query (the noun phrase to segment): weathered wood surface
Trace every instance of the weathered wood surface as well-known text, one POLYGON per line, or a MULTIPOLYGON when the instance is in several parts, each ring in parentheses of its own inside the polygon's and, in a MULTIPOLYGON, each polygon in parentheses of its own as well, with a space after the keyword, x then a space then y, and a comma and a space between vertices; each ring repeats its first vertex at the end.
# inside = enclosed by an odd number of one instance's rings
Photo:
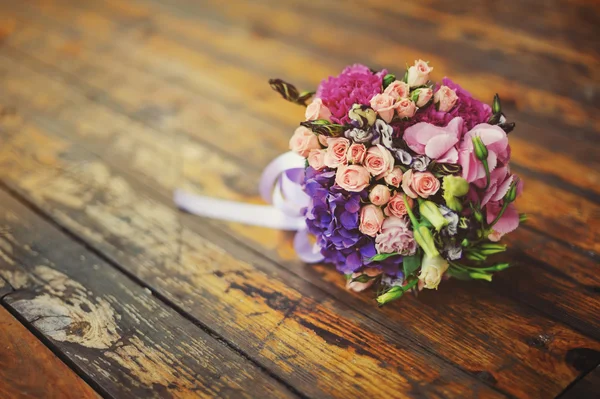
POLYGON ((600 366, 599 366, 588 374, 574 385, 570 388, 565 391, 559 398, 562 399, 593 399, 597 398, 600 392, 600 366))
MULTIPOLYGON (((0 190, 0 227, 4 233, 0 238, 0 275, 14 290, 3 296, 2 303, 16 313, 97 387, 101 394, 115 398, 166 397, 291 397, 295 396, 251 363, 154 298, 151 292, 135 283, 19 203, 0 190)), ((32 368, 22 376, 39 382, 39 390, 61 374, 60 366, 52 373, 52 357, 44 365, 48 370, 32 368)), ((54 397, 85 397, 85 384, 56 380, 56 392, 70 390, 72 395, 54 397)), ((0 370, 0 387, 6 384, 8 392, 38 387, 33 383, 10 381, 0 370)), ((16 335, 7 343, 19 341, 20 335, 16 335)), ((3 351, 0 357, 4 368, 4 356, 9 352, 3 351)), ((21 357, 27 361, 25 350, 21 357)))
POLYGON ((81 399, 98 398, 97 394, 77 375, 47 348, 4 308, 0 307, 0 370, 0 398, 22 399, 28 398, 33 399, 51 398, 62 399, 81 399))
MULTIPOLYGON (((578 52, 564 39, 550 42, 534 29, 514 32, 505 10, 498 10, 500 23, 482 7, 465 16, 435 2, 413 6, 361 1, 362 13, 332 2, 234 2, 227 8, 216 2, 67 2, 2 4, 3 29, 0 56, 0 96, 3 116, 0 122, 0 178, 26 200, 163 296, 167 301, 254 359, 284 383, 309 396, 477 396, 553 397, 599 362, 600 310, 598 266, 599 188, 596 99, 598 52, 578 52), (344 291, 341 276, 326 266, 305 267, 295 259, 287 233, 201 220, 176 212, 169 199, 172 188, 179 186, 224 198, 258 201, 255 187, 261 166, 285 149, 291 130, 301 116, 299 108, 285 104, 264 83, 269 76, 282 76, 308 88, 346 63, 360 61, 380 66, 400 65, 413 58, 427 58, 435 64, 437 76, 451 75, 480 98, 490 98, 497 89, 520 127, 512 137, 514 168, 526 178, 527 189, 519 207, 531 215, 531 224, 511 237, 512 257, 519 267, 500 275, 493 284, 450 282, 441 289, 377 310, 368 294, 353 295, 344 291), (334 8, 342 15, 326 24, 317 14, 334 8), (407 41, 417 28, 429 33, 427 40, 407 41), (382 18, 404 28, 387 29, 377 22, 382 18), (528 69, 532 63, 546 69, 539 73, 528 69), (385 46, 373 53, 372 41, 385 46)), ((591 26, 583 23, 574 28, 582 38, 591 26)), ((528 8, 514 5, 511 12, 523 12, 528 8)))

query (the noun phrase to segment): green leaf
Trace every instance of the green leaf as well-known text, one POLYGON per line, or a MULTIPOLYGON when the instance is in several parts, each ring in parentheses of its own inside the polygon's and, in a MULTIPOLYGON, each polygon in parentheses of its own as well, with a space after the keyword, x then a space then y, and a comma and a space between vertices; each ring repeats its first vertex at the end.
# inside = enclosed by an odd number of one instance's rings
POLYGON ((369 276, 366 274, 361 274, 361 275, 357 277, 352 279, 351 282, 356 282, 365 283, 369 281, 378 277, 379 276, 369 276))
POLYGON ((386 254, 378 254, 370 258, 369 261, 381 261, 389 258, 394 256, 401 255, 400 253, 388 253, 386 254))
POLYGON ((301 122, 300 125, 310 129, 315 133, 330 137, 336 137, 341 136, 347 126, 337 124, 333 124, 329 121, 322 119, 317 120, 301 122))
POLYGON ((403 259, 403 270, 405 277, 405 278, 414 273, 421 265, 421 257, 419 253, 416 254, 411 256, 405 256, 403 259))

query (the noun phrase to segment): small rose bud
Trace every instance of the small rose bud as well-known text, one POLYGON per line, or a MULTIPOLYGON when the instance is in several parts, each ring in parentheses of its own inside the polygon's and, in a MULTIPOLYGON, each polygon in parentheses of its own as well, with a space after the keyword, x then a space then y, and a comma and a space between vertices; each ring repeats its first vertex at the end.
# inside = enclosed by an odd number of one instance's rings
POLYGON ((478 136, 474 136, 472 140, 473 142, 475 154, 477 158, 481 161, 487 160, 488 156, 488 152, 487 148, 480 137, 478 136))

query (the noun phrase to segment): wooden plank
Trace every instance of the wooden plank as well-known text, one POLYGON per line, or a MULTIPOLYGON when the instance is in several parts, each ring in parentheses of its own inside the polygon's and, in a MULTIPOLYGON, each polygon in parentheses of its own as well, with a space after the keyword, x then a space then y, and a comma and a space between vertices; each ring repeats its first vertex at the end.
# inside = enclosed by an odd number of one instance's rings
MULTIPOLYGON (((408 298, 399 306, 376 310, 367 295, 352 297, 342 291, 340 275, 329 268, 316 267, 327 271, 326 279, 317 279, 310 275, 312 268, 302 268, 298 260, 283 264, 361 312, 360 313, 337 302, 324 301, 322 293, 296 277, 232 243, 214 229, 218 224, 197 223, 195 218, 177 215, 168 198, 158 196, 132 179, 79 146, 44 132, 16 117, 11 120, 5 119, 4 130, 15 136, 2 147, 11 149, 0 157, 0 164, 10 184, 48 212, 62 224, 83 236, 134 274, 171 298, 195 317, 218 329, 219 333, 242 345, 249 345, 248 352, 254 355, 257 350, 249 342, 265 340, 265 322, 259 323, 247 315, 263 312, 271 314, 275 311, 263 302, 241 309, 238 299, 222 295, 227 286, 242 287, 233 291, 251 303, 262 297, 267 303, 271 292, 282 292, 294 304, 300 296, 314 298, 341 322, 360 320, 355 334, 377 337, 375 331, 396 345, 407 340, 436 352, 490 384, 519 397, 555 395, 580 373, 566 359, 566 355, 583 347, 598 349, 599 344, 554 321, 548 320, 528 308, 496 295, 481 283, 469 285, 454 281, 441 296, 431 292, 420 303, 408 298), (206 259, 207 238, 235 257, 208 256, 219 261, 206 270, 222 272, 215 281, 197 278, 197 259, 206 259), (198 312, 198 306, 225 306, 218 301, 227 301, 225 310, 235 318, 231 325, 219 326, 220 320, 211 318, 215 312, 198 312), (545 348, 535 348, 535 342, 539 337, 551 336, 545 348), (36 149, 32 143, 46 143, 36 149), (485 328, 478 323, 485 319, 485 328), (123 220, 137 223, 123 224, 123 220)), ((158 135, 142 134, 144 128, 135 122, 126 126, 115 113, 110 121, 133 135, 112 147, 104 147, 112 160, 118 160, 118 148, 126 148, 135 165, 129 171, 160 170, 167 181, 172 168, 178 166, 170 156, 176 156, 158 135)), ((228 171, 227 183, 248 180, 248 170, 215 156, 210 150, 190 141, 179 141, 185 157, 201 157, 204 164, 217 165, 213 173, 204 171, 202 185, 232 191, 217 171, 228 171)), ((289 324, 301 310, 307 308, 319 309, 313 301, 310 305, 298 304, 290 315, 277 309, 284 339, 282 343, 293 357, 293 364, 307 366, 306 350, 290 337, 304 334, 306 325, 289 324)), ((232 225, 233 230, 259 241, 263 252, 273 251, 292 258, 289 237, 280 232, 232 225)), ((280 352, 266 345, 272 352, 256 354, 260 359, 276 359, 268 366, 278 368, 291 360, 278 358, 280 352)), ((366 344, 347 331, 342 335, 336 330, 334 336, 359 348, 366 344)), ((107 124, 96 119, 97 127, 87 126, 89 137, 100 135, 107 124)), ((327 346, 328 356, 339 356, 339 348, 327 346)), ((61 133, 70 129, 54 125, 61 133)), ((366 367, 367 373, 375 373, 371 366, 366 367)), ((198 169, 189 169, 184 173, 193 173, 198 169)))
POLYGON ((558 397, 561 399, 593 399, 597 398, 600 393, 600 366, 597 367, 565 392, 558 397))
MULTIPOLYGON (((28 148, 38 154, 29 157, 13 144, 1 146, 14 154, 16 163, 2 156, 2 179, 40 206, 63 226, 76 233, 189 314, 309 397, 329 396, 344 397, 361 393, 371 396, 411 397, 418 393, 432 397, 471 396, 500 397, 504 396, 469 374, 387 328, 382 328, 340 302, 333 302, 321 291, 225 239, 213 226, 198 224, 141 192, 141 187, 114 173, 98 159, 86 158, 85 150, 68 151, 68 143, 57 141, 43 147, 51 150, 40 158, 34 143, 49 143, 42 133, 24 128, 14 138, 29 142, 28 148), (326 320, 301 323, 309 308, 326 320), (325 326, 334 321, 345 324, 345 329, 329 331, 325 326), (24 178, 22 187, 11 178, 18 175, 24 178), (256 263, 269 270, 269 275, 255 267, 256 263), (376 384, 384 372, 386 384, 376 384), (63 154, 52 153, 52 145, 63 154), (39 180, 43 173, 45 182, 39 180)), ((576 341, 580 338, 568 330, 565 335, 576 341)), ((371 303, 370 310, 377 311, 371 303)))
MULTIPOLYGON (((288 109, 276 96, 269 95, 269 89, 264 83, 270 76, 281 75, 300 83, 308 79, 313 86, 324 76, 336 72, 337 66, 322 64, 320 59, 311 60, 311 68, 302 67, 307 63, 306 56, 293 47, 278 43, 258 41, 234 29, 223 33, 223 26, 209 31, 210 23, 204 26, 184 18, 175 19, 161 8, 154 9, 132 5, 112 4, 108 12, 103 5, 84 3, 88 7, 94 7, 94 12, 82 11, 76 12, 70 6, 57 9, 45 7, 43 17, 34 18, 35 8, 20 17, 26 19, 28 29, 42 18, 44 23, 61 22, 53 30, 59 29, 67 32, 74 27, 79 27, 78 40, 73 41, 69 33, 62 39, 52 39, 47 28, 37 41, 26 41, 26 46, 35 46, 31 51, 51 63, 73 71, 80 77, 89 73, 95 75, 88 80, 93 85, 104 87, 105 81, 97 69, 112 60, 100 55, 107 52, 123 53, 112 57, 113 64, 124 59, 142 69, 134 74, 149 74, 152 78, 164 76, 169 83, 180 84, 187 89, 193 87, 202 92, 214 88, 209 97, 214 98, 235 92, 237 85, 232 86, 231 77, 244 88, 235 107, 237 117, 242 109, 264 103, 260 108, 251 110, 255 114, 270 114, 262 130, 264 138, 273 132, 275 137, 280 137, 281 132, 297 122, 292 111, 283 112, 288 109), (116 46, 97 43, 115 43, 110 36, 115 30, 121 32, 126 27, 116 46), (160 29, 161 36, 145 35, 148 24, 155 31, 160 29), (225 79, 227 87, 215 87, 215 80, 225 79), (141 22, 137 30, 129 28, 132 20, 141 22), (263 57, 263 53, 277 53, 273 60, 263 57), (109 14, 106 18, 98 16, 96 8, 109 14), (88 62, 85 67, 78 64, 88 58, 98 58, 88 62), (283 118, 286 124, 281 126, 272 125, 283 118), (208 61, 202 53, 209 53, 214 60, 208 61), (174 58, 178 63, 177 71, 172 70, 174 58), (250 95, 256 100, 249 104, 246 100, 250 95), (54 18, 47 22, 49 14, 54 18), (197 73, 201 69, 205 69, 202 74, 197 73), (228 62, 222 63, 224 57, 228 62)), ((586 147, 563 139, 564 143, 552 139, 553 126, 535 126, 525 123, 515 137, 518 145, 521 136, 529 139, 529 153, 523 156, 516 152, 513 156, 517 162, 535 168, 541 165, 566 181, 578 179, 593 190, 600 178, 594 170, 576 177, 565 173, 570 169, 565 158, 555 159, 556 154, 537 150, 531 146, 532 134, 542 144, 579 154, 580 166, 586 167, 581 161, 590 158, 586 147), (541 159, 551 159, 555 162, 535 162, 541 159)), ((165 110, 160 119, 161 125, 189 119, 189 126, 199 126, 191 118, 199 118, 197 110, 207 106, 193 105, 195 112, 187 114, 181 107, 166 103, 158 107, 165 110), (174 111, 179 114, 175 120, 174 111)), ((178 93, 161 89, 161 96, 166 100, 176 98, 179 104, 192 104, 197 101, 188 93, 185 99, 178 93)), ((477 86, 470 75, 461 81, 469 90, 493 87, 492 82, 477 86)), ((540 104, 542 95, 526 94, 520 87, 515 95, 520 99, 531 97, 534 104, 540 104)), ((570 110, 551 111, 551 115, 574 115, 580 108, 574 105, 570 110)), ((493 93, 474 93, 482 98, 491 98, 493 93)), ((137 101, 129 106, 134 114, 139 105, 137 101)), ((141 81, 137 79, 123 79, 128 85, 141 81)), ((556 97, 544 95, 544 104, 556 97)), ((496 87, 505 88, 511 86, 500 82, 496 87)), ((272 154, 265 153, 263 163, 272 154)), ((220 146, 222 141, 216 140, 215 145, 220 146)), ((141 90, 132 88, 129 93, 141 90)), ((583 121, 589 122, 590 118, 584 117, 583 121)), ((210 135, 203 138, 211 141, 210 135)), ((525 110, 531 107, 519 106, 525 110)), ((592 156, 588 161, 595 162, 592 156)))
MULTIPOLYGON (((22 318, 84 375, 95 383, 103 395, 118 398, 163 397, 295 397, 288 390, 251 363, 155 299, 149 291, 134 283, 130 279, 41 219, 4 192, 0 190, 0 226, 7 233, 0 238, 0 275, 14 287, 15 291, 4 296, 3 302, 22 318)), ((50 364, 39 364, 47 370, 56 367, 56 378, 20 368, 23 386, 14 381, 14 389, 23 390, 37 379, 41 389, 48 384, 54 385, 58 397, 83 397, 86 392, 84 384, 58 378, 64 369, 50 364)), ((18 370, 2 368, 1 374, 18 370)), ((20 340, 20 336, 13 336, 13 342, 20 340)))
MULTIPOLYGON (((160 84, 157 90, 157 82, 148 77, 146 85, 129 88, 127 83, 118 86, 126 89, 122 96, 116 90, 89 93, 103 98, 110 97, 112 106, 118 109, 130 109, 129 114, 139 118, 149 112, 153 114, 155 119, 151 124, 169 131, 179 131, 184 130, 187 134, 200 136, 204 139, 212 136, 211 144, 222 146, 234 140, 241 146, 226 146, 226 150, 230 152, 234 151, 237 157, 249 159, 250 163, 266 162, 264 155, 274 153, 283 147, 287 140, 283 139, 280 131, 271 135, 264 152, 251 151, 257 140, 266 139, 265 132, 274 130, 265 123, 253 123, 253 118, 241 116, 231 123, 226 107, 215 113, 214 102, 206 101, 202 102, 196 101, 188 94, 184 95, 182 90, 171 92, 160 84), (151 105, 141 105, 137 98, 138 93, 156 91, 160 93, 151 100, 151 105), (209 123, 216 126, 222 135, 208 135, 195 131, 198 127, 209 123), (173 108, 173 101, 177 104, 189 104, 194 105, 183 110, 173 108), (239 130, 245 130, 243 139, 237 139, 239 130), (224 119, 215 119, 216 115, 209 114, 222 114, 224 119), (161 105, 156 109, 156 103, 161 105)), ((541 231, 545 231, 559 239, 565 239, 583 248, 598 252, 600 245, 598 229, 592 227, 600 225, 600 212, 595 211, 597 195, 591 193, 589 199, 584 198, 579 191, 572 193, 558 189, 550 184, 533 179, 528 179, 528 188, 520 201, 521 210, 531 214, 531 225, 541 231), (555 201, 555 205, 551 207, 541 204, 537 199, 541 196, 555 201), (557 213, 565 216, 560 218, 554 217, 557 213)), ((88 79, 105 87, 114 87, 110 79, 125 82, 135 82, 140 79, 136 70, 129 69, 129 73, 119 77, 128 68, 114 65, 112 69, 106 68, 109 73, 88 75, 88 79)), ((592 176, 592 181, 596 180, 600 174, 583 166, 581 176, 592 176)), ((523 151, 515 151, 525 154, 524 159, 530 159, 531 152, 523 151)), ((559 182, 555 179, 546 179, 554 184, 559 182)), ((546 159, 550 159, 551 155, 546 153, 546 159)), ((56 57, 51 60, 61 63, 56 57)), ((37 54, 43 52, 31 49, 37 54)), ((577 167, 582 165, 576 162, 577 167)), ((101 61, 95 64, 100 65, 101 61)))
POLYGON ((0 306, 0 364, 0 397, 16 399, 35 398, 77 399, 100 398, 97 394, 78 376, 59 359, 5 309, 0 306))

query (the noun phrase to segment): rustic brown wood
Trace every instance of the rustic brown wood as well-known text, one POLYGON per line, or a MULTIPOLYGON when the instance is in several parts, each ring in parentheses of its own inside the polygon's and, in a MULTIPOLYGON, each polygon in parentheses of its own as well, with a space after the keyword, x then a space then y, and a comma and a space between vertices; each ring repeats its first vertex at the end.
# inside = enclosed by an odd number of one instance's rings
POLYGON ((600 393, 600 367, 597 367, 574 385, 564 392, 559 398, 562 399, 593 399, 597 398, 600 393))
POLYGON ((70 399, 100 398, 97 394, 78 376, 47 348, 4 308, 0 306, 0 364, 0 397, 15 399, 40 399, 45 398, 70 399))
MULTIPOLYGON (((450 313, 448 308, 437 309, 430 307, 423 309, 416 304, 404 303, 402 308, 384 308, 385 313, 378 316, 379 320, 390 320, 390 315, 394 316, 392 326, 397 331, 407 330, 414 332, 405 337, 409 339, 415 339, 427 348, 434 345, 435 349, 491 384, 496 384, 505 389, 514 390, 514 378, 522 378, 527 382, 540 379, 545 380, 544 374, 550 371, 541 366, 548 360, 545 350, 539 352, 540 367, 533 367, 529 365, 533 360, 531 352, 532 348, 539 339, 546 339, 553 349, 564 354, 553 358, 557 367, 562 368, 567 374, 576 375, 581 372, 565 362, 567 353, 580 347, 597 348, 593 341, 575 337, 572 333, 567 333, 562 327, 535 317, 534 313, 516 308, 514 303, 507 302, 493 295, 480 284, 480 289, 470 294, 481 302, 476 306, 471 302, 465 310, 463 302, 468 302, 468 298, 461 296, 454 298, 455 302, 449 301, 448 296, 431 298, 435 301, 444 301, 455 310, 450 313), (466 311, 474 321, 485 319, 498 329, 491 328, 487 325, 481 326, 470 324, 463 325, 464 330, 456 331, 459 327, 456 323, 456 312, 466 311), (522 354, 512 360, 512 366, 507 369, 502 361, 508 361, 506 352, 515 351, 516 347, 521 347, 522 354), (498 340, 519 330, 519 341, 505 342, 506 346, 499 346, 498 340), (433 322, 438 330, 446 325, 450 328, 446 333, 434 336, 426 335, 433 322), (474 358, 472 352, 468 352, 469 356, 465 357, 464 347, 471 347, 473 351, 482 350, 482 346, 486 348, 484 357, 474 358), (453 339, 458 340, 456 348, 448 343, 446 334, 454 334, 453 339), (506 323, 507 314, 516 317, 515 312, 521 317, 512 323, 506 323), (415 325, 406 323, 414 323, 415 313, 421 322, 415 325), (476 331, 482 328, 486 333, 476 331), (499 320, 493 321, 494 316, 499 320), (505 308, 498 308, 501 304, 505 308), (490 341, 490 337, 497 337, 490 341), (554 337, 561 337, 557 341, 554 337)), ((92 216, 94 221, 89 221, 89 210, 82 214, 76 209, 87 206, 80 200, 73 210, 70 198, 78 198, 83 197, 78 193, 84 193, 95 201, 102 200, 103 194, 95 194, 96 189, 87 183, 95 180, 104 175, 101 179, 106 182, 100 186, 100 190, 106 191, 110 181, 116 178, 118 186, 129 198, 124 202, 128 204, 148 201, 142 198, 131 198, 132 193, 141 192, 145 190, 136 186, 130 187, 130 176, 110 177, 115 171, 106 167, 99 159, 87 156, 84 148, 75 148, 69 152, 70 145, 57 137, 51 138, 39 131, 33 125, 21 124, 17 115, 13 120, 14 124, 11 129, 11 121, 6 121, 6 131, 14 131, 16 141, 7 146, 14 150, 26 144, 29 152, 33 150, 31 143, 52 141, 58 144, 60 153, 50 154, 47 149, 43 150, 49 162, 44 165, 43 170, 46 174, 56 167, 58 176, 61 170, 72 170, 65 175, 60 175, 55 183, 49 185, 45 180, 43 184, 36 183, 37 178, 30 179, 23 185, 29 193, 42 198, 40 204, 52 214, 58 216, 62 223, 75 229, 94 240, 98 240, 98 235, 84 232, 81 226, 95 224, 99 230, 111 235, 110 242, 118 242, 117 248, 126 248, 132 246, 138 248, 144 261, 156 265, 151 275, 155 276, 162 263, 156 263, 155 257, 149 248, 144 248, 143 242, 148 242, 149 237, 159 234, 161 238, 151 238, 151 242, 160 243, 164 245, 173 243, 173 239, 168 232, 172 229, 165 226, 166 221, 177 216, 170 216, 164 220, 160 229, 153 228, 143 229, 136 233, 129 231, 118 232, 115 227, 111 227, 114 217, 106 221, 98 220, 98 215, 92 216), (51 193, 57 191, 58 187, 70 187, 70 195, 60 194, 59 198, 51 193), (50 208, 57 206, 63 210, 57 213, 50 208), (87 167, 81 168, 76 165, 84 165, 88 163, 87 167), (161 234, 161 230, 166 230, 166 235, 161 234), (54 163, 58 161, 58 166, 54 163), (58 204, 54 204, 58 199, 58 204)), ((40 155, 32 154, 32 160, 19 153, 16 160, 5 159, 7 170, 16 173, 11 177, 16 181, 23 181, 19 169, 29 170, 29 177, 36 173, 35 168, 36 159, 41 159, 40 155)), ((276 232, 270 232, 263 229, 245 229, 239 226, 236 231, 245 231, 247 235, 253 233, 266 243, 273 239, 281 247, 289 248, 289 240, 276 232)), ((335 271, 325 269, 329 274, 324 281, 312 278, 316 283, 330 290, 332 281, 338 284, 342 281, 335 271)), ((148 272, 131 263, 127 257, 121 257, 117 254, 120 263, 140 274, 144 280, 148 280, 148 272)), ((127 148, 137 148, 133 153, 148 147, 148 143, 156 143, 159 136, 152 136, 135 144, 130 143, 127 148)), ((156 168, 156 161, 161 159, 169 160, 163 143, 159 145, 162 149, 160 157, 156 155, 151 156, 152 163, 147 166, 151 169, 143 169, 149 173, 156 168)), ((137 137, 144 137, 143 130, 138 124, 120 125, 126 131, 137 137)), ((191 248, 183 246, 181 270, 190 268, 184 264, 188 256, 192 259, 199 255, 191 248), (194 254, 187 255, 188 251, 194 254)), ((191 154, 207 154, 206 150, 190 141, 183 144, 189 149, 191 154)), ((549 389, 556 393, 560 392, 560 385, 544 387, 540 384, 526 387, 539 395, 538 389, 549 389)), ((118 212, 125 218, 132 220, 140 219, 139 214, 133 210, 123 209, 118 212)), ((111 244, 101 239, 95 243, 112 254, 119 251, 113 249, 115 244, 111 244)), ((154 213, 166 215, 175 214, 173 210, 154 204, 154 213)), ((203 175, 216 187, 220 186, 218 171, 215 170, 211 175, 203 175)), ((97 128, 88 125, 88 134, 93 135, 102 134, 99 128, 106 124, 101 121, 97 128)), ((225 160, 219 159, 219 165, 228 169, 234 168, 239 171, 231 177, 242 174, 240 168, 228 164, 225 160)), ((254 262, 268 272, 282 274, 260 261, 254 262)), ((193 226, 196 229, 205 230, 205 235, 214 239, 214 231, 193 226)), ((272 281, 266 282, 252 282, 250 286, 273 285, 272 281)), ((112 159, 117 159, 117 146, 113 149, 108 149, 112 159)), ((106 212, 115 212, 109 202, 105 204, 109 206, 101 214, 107 216, 106 212)), ((167 290, 180 290, 175 282, 168 285, 167 290)), ((121 120, 117 115, 112 115, 111 120, 119 126, 121 120)), ((373 310, 371 301, 368 308, 361 307, 369 315, 373 310)), ((251 255, 238 251, 240 258, 246 259, 251 255)), ((299 268, 297 261, 288 266, 292 268, 299 268)), ((363 301, 370 302, 367 296, 360 296, 363 301)), ((587 356, 592 356, 590 361, 594 360, 594 350, 587 356)), ((69 129, 60 127, 60 132, 65 132, 69 129)), ((295 280, 286 277, 287 284, 295 280)), ((347 294, 342 294, 341 298, 348 300, 347 294)), ((176 249, 172 249, 171 255, 176 256, 176 249)), ((186 294, 177 295, 191 295, 186 286, 186 294)), ((162 201, 168 203, 170 200, 163 197, 162 201)), ((371 327, 370 322, 365 318, 365 323, 371 327)), ((205 315, 192 314, 197 317, 205 317, 205 315)), ((208 324, 216 324, 219 322, 215 320, 208 324)), ((156 254, 165 252, 161 248, 156 254)), ((449 288, 448 294, 456 290, 449 288)), ((568 381, 569 377, 561 377, 568 381)), ((338 313, 343 310, 336 308, 338 313)), ((100 115, 99 109, 95 114, 100 115)), ((68 90, 66 87, 59 90, 68 90)), ((211 283, 206 281, 203 285, 211 283)), ((236 322, 241 323, 241 318, 236 322)), ((173 230, 178 228, 174 225, 173 230)), ((138 169, 143 165, 138 165, 138 169)))
MULTIPOLYGON (((242 350, 282 380, 309 396, 476 396, 553 397, 599 362, 599 278, 597 274, 600 214, 597 134, 600 126, 594 100, 599 61, 597 53, 574 48, 568 40, 547 40, 545 27, 516 30, 507 17, 532 5, 467 9, 431 1, 414 4, 379 2, 233 2, 225 8, 221 2, 106 1, 73 3, 60 1, 3 5, 2 49, 0 53, 0 96, 3 116, 0 122, 0 179, 60 224, 165 297, 166 301, 242 350), (529 225, 508 239, 514 247, 509 257, 519 266, 497 277, 493 284, 449 282, 441 289, 381 310, 374 309, 370 294, 352 295, 344 291, 342 278, 328 266, 303 267, 291 251, 290 236, 280 232, 196 219, 173 210, 169 193, 177 185, 224 198, 257 201, 255 184, 262 165, 286 148, 290 131, 301 117, 300 108, 285 104, 265 85, 266 78, 279 75, 309 88, 346 63, 359 61, 387 67, 422 57, 431 60, 440 76, 449 74, 483 100, 499 90, 518 128, 511 140, 516 171, 524 175, 528 186, 519 206, 533 217, 529 225), (384 372, 388 386, 377 383, 384 372), (374 53, 372 42, 384 47, 374 53), (323 12, 340 17, 324 19, 323 12)), ((551 8, 548 21, 561 32, 559 8, 551 8)), ((581 40, 592 27, 587 22, 572 29, 581 40)))
MULTIPOLYGON (((0 274, 16 290, 3 296, 2 302, 22 318, 85 375, 95 383, 104 395, 117 398, 164 397, 295 397, 287 389, 262 372, 258 368, 158 301, 151 294, 43 220, 0 190, 0 226, 5 233, 0 239, 0 274)), ((11 339, 0 339, 3 345, 23 341, 21 352, 11 359, 10 352, 2 348, 0 377, 0 397, 11 397, 10 392, 30 392, 31 397, 45 397, 42 390, 54 383, 57 391, 48 391, 48 397, 88 397, 85 384, 78 380, 59 379, 66 368, 63 364, 55 365, 56 361, 48 351, 40 353, 39 370, 27 363, 29 350, 35 349, 33 337, 8 330, 8 336, 15 334, 11 339), (21 355, 24 364, 15 363, 16 370, 7 365, 18 360, 21 355), (56 366, 55 375, 48 374, 56 366)), ((4 326, 0 331, 0 338, 5 334, 4 326)))

